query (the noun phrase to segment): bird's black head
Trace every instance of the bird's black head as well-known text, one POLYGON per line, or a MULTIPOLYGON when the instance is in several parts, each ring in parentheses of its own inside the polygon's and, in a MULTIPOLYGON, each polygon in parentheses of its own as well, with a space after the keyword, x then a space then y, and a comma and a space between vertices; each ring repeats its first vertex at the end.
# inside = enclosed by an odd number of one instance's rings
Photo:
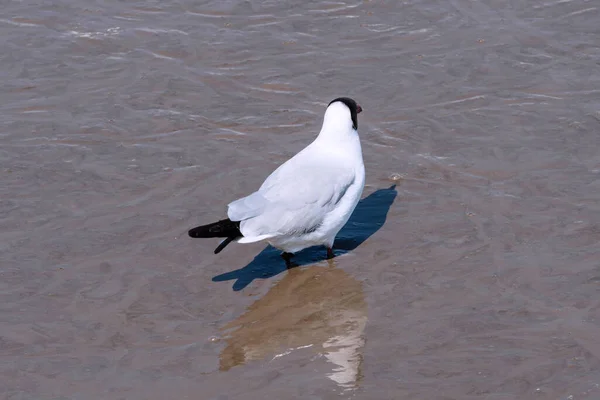
POLYGON ((342 97, 334 99, 330 102, 328 106, 336 102, 341 102, 345 104, 349 109, 351 114, 351 118, 353 123, 353 127, 356 131, 358 126, 357 119, 357 114, 358 114, 363 111, 362 110, 361 106, 356 103, 357 102, 352 99, 347 97, 342 97))

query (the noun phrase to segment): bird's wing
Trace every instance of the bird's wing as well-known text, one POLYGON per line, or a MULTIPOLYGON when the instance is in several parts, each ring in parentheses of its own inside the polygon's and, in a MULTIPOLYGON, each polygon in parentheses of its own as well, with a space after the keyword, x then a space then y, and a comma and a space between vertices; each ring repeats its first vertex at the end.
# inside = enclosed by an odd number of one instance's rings
POLYGON ((247 196, 231 202, 228 206, 228 217, 233 221, 243 221, 261 214, 264 210, 267 204, 267 201, 260 192, 257 191, 247 196))
POLYGON ((309 233, 317 229, 321 224, 325 216, 338 204, 354 181, 355 173, 353 169, 333 164, 324 158, 320 163, 313 160, 297 160, 283 164, 268 177, 258 191, 246 197, 230 203, 228 213, 231 220, 242 220, 241 229, 244 236, 253 237, 309 233))
POLYGON ((259 189, 259 190, 247 196, 234 201, 228 204, 228 217, 233 221, 243 221, 257 216, 263 213, 269 201, 264 195, 269 191, 268 189, 278 184, 278 182, 282 181, 281 177, 289 176, 293 176, 295 172, 295 167, 301 164, 307 164, 306 149, 305 149, 293 157, 280 166, 268 176, 259 189))

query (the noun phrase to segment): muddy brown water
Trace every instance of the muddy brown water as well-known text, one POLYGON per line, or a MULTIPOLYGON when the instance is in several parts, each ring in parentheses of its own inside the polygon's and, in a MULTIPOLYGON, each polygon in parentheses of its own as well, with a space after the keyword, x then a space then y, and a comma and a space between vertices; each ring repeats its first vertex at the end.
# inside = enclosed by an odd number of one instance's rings
POLYGON ((592 0, 555 0, 263 1, 3 1, 0 16, 0 399, 492 399, 600 399, 600 4, 592 0), (276 253, 262 245, 231 245, 217 257, 211 253, 218 241, 188 239, 186 229, 224 216, 226 203, 256 189, 269 172, 315 137, 327 102, 338 96, 352 96, 364 107, 359 122, 367 174, 365 198, 339 241, 338 257, 327 263, 322 249, 300 253, 297 268, 286 271, 276 253))

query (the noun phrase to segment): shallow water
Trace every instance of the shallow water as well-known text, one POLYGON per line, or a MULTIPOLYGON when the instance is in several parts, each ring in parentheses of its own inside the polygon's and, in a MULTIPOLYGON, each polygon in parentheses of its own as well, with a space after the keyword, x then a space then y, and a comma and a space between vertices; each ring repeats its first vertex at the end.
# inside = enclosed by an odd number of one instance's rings
POLYGON ((0 18, 0 168, 0 397, 8 399, 331 399, 600 399, 600 80, 600 6, 594 1, 449 0, 324 2, 156 1, 105 2, 63 0, 51 2, 5 1, 0 18), (321 248, 298 255, 299 267, 286 272, 275 252, 260 245, 232 245, 217 256, 211 254, 218 241, 188 239, 186 229, 225 216, 225 203, 256 189, 272 169, 314 139, 327 103, 337 96, 352 96, 364 107, 359 122, 367 174, 366 199, 339 241, 338 257, 328 263, 321 248))

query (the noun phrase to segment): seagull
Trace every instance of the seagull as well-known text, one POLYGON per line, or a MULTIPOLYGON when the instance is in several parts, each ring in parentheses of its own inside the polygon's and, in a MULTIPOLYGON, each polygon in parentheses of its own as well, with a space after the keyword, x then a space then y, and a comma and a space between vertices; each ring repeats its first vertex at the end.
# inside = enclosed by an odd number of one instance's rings
POLYGON ((327 258, 334 258, 332 249, 336 235, 346 223, 359 201, 365 185, 365 172, 358 130, 357 115, 363 110, 352 98, 340 97, 330 102, 325 112, 320 132, 314 141, 271 173, 257 191, 228 204, 227 218, 191 229, 188 233, 191 238, 225 238, 213 252, 217 254, 233 241, 240 243, 251 243, 265 241, 282 252, 282 257, 289 266, 292 254, 309 247, 324 245, 327 250, 327 258))

